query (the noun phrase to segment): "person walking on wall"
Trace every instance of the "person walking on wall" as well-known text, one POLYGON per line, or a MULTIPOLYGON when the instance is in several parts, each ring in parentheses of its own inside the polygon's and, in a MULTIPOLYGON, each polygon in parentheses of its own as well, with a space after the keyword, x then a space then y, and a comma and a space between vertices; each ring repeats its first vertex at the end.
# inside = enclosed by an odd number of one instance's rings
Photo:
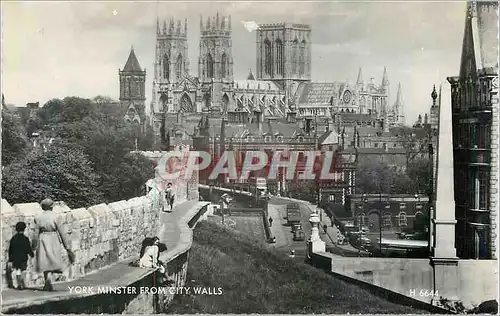
POLYGON ((22 222, 18 222, 16 225, 16 234, 11 238, 8 251, 9 257, 8 261, 11 272, 12 283, 14 288, 21 290, 25 288, 25 272, 27 268, 28 256, 34 257, 34 253, 33 253, 29 239, 24 234, 26 227, 26 223, 22 222))
POLYGON ((63 235, 61 227, 57 220, 57 215, 52 211, 54 202, 50 199, 46 199, 41 202, 41 207, 45 211, 35 217, 35 224, 39 232, 38 239, 36 243, 36 272, 43 273, 45 282, 44 290, 49 291, 53 291, 52 278, 52 273, 62 273, 65 266, 62 256, 62 245, 67 252, 71 264, 74 262, 74 253, 69 249, 68 244, 63 235))
POLYGON ((168 203, 170 208, 170 212, 174 211, 173 210, 173 206, 175 197, 172 186, 172 183, 168 183, 167 185, 166 196, 167 203, 168 203))
POLYGON ((272 227, 273 219, 270 215, 269 220, 269 227, 272 227))

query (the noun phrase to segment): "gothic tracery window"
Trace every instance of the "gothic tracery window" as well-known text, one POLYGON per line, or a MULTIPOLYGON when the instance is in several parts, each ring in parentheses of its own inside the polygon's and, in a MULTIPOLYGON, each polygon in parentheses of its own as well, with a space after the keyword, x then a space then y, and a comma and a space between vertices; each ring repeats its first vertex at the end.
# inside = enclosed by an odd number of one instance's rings
POLYGON ((267 38, 264 42, 264 68, 265 74, 270 75, 272 74, 272 50, 271 43, 267 38))
POLYGON ((281 40, 277 38, 276 43, 276 52, 277 58, 276 56, 277 68, 277 74, 279 75, 283 75, 284 71, 283 53, 283 44, 281 40))
POLYGON ((207 56, 206 61, 206 67, 207 71, 206 73, 208 78, 214 78, 214 64, 212 56, 211 57, 210 52, 207 56))
POLYGON ((304 39, 301 43, 299 53, 299 75, 301 76, 305 75, 305 55, 306 43, 304 39))
POLYGON ((227 57, 225 53, 223 53, 221 59, 221 78, 225 78, 227 74, 227 57))
POLYGON ((299 47, 297 39, 295 39, 293 43, 292 52, 292 72, 293 74, 297 74, 298 66, 298 55, 299 47))
POLYGON ((165 79, 169 79, 170 69, 170 64, 169 57, 166 55, 165 54, 163 61, 163 78, 165 79))
POLYGON ((182 77, 183 71, 183 59, 181 54, 179 54, 176 63, 176 75, 177 79, 180 79, 182 77))
POLYGON ((189 113, 194 112, 194 108, 192 103, 188 95, 186 94, 184 94, 181 99, 181 111, 185 113, 189 113))

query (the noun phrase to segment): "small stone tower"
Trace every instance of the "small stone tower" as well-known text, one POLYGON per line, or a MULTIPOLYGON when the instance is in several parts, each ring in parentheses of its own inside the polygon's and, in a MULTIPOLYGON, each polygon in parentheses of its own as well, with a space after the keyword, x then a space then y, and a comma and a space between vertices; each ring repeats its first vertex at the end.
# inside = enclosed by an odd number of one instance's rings
POLYGON ((123 70, 119 70, 120 90, 120 97, 119 99, 122 107, 126 110, 125 121, 137 124, 143 127, 146 123, 145 100, 146 102, 145 93, 146 70, 141 68, 133 48, 132 47, 129 56, 123 70))

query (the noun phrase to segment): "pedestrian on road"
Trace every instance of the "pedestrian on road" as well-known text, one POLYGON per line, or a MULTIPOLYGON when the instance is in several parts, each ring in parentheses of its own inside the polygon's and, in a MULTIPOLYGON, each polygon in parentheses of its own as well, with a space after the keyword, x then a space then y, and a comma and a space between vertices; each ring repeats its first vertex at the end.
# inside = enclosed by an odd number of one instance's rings
POLYGON ((269 220, 269 226, 272 227, 273 219, 270 215, 269 220))
POLYGON ((26 223, 22 222, 18 222, 16 225, 16 234, 11 238, 9 248, 9 257, 8 261, 11 272, 12 283, 14 288, 21 290, 25 288, 25 272, 27 268, 28 256, 34 257, 34 253, 33 253, 29 239, 24 234, 26 227, 26 223))
POLYGON ((44 199, 41 203, 41 207, 45 211, 35 217, 35 223, 39 232, 38 239, 36 243, 36 271, 44 275, 45 284, 43 289, 46 291, 53 291, 52 278, 52 273, 62 273, 65 267, 62 256, 62 246, 66 250, 71 265, 74 261, 74 253, 69 249, 68 244, 64 234, 62 234, 62 228, 57 220, 57 215, 52 211, 54 202, 50 199, 44 199))

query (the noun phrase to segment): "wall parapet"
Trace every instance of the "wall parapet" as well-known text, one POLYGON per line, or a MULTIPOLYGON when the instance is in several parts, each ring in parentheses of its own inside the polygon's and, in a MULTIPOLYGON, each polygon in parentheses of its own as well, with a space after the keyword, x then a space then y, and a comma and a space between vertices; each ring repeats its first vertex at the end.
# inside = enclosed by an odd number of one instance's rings
MULTIPOLYGON (((116 202, 109 205, 102 204, 89 208, 91 211, 83 209, 71 210, 66 207, 61 210, 63 203, 58 203, 54 210, 65 216, 70 212, 75 212, 78 219, 87 221, 94 227, 101 225, 100 233, 108 234, 106 228, 117 224, 128 223, 115 234, 110 234, 117 239, 120 231, 128 236, 122 239, 126 244, 118 247, 119 251, 114 257, 115 261, 108 265, 92 271, 80 278, 74 277, 65 280, 72 280, 68 285, 89 284, 89 280, 96 281, 91 285, 102 286, 120 286, 137 288, 138 296, 106 295, 95 293, 83 293, 76 295, 67 291, 36 300, 21 299, 16 301, 3 296, 2 312, 13 313, 38 313, 44 310, 49 310, 53 313, 121 313, 126 312, 149 313, 160 312, 166 308, 175 295, 168 293, 158 294, 140 293, 139 287, 155 287, 154 269, 144 269, 131 267, 127 264, 137 257, 143 237, 136 236, 139 231, 150 237, 152 232, 156 231, 158 236, 169 244, 169 249, 159 257, 165 264, 168 278, 173 281, 173 286, 180 287, 185 284, 187 271, 188 255, 193 240, 192 231, 198 220, 204 219, 209 202, 200 202, 196 200, 188 201, 178 205, 173 213, 164 213, 160 215, 159 207, 152 209, 151 213, 155 212, 154 218, 155 228, 142 229, 140 225, 136 225, 138 218, 142 216, 149 218, 149 213, 144 212, 145 202, 152 202, 148 199, 143 197, 125 201, 116 202), (88 296, 100 303, 88 304, 88 296), (115 213, 132 216, 129 218, 121 218, 115 213), (178 231, 172 231, 167 226, 177 227, 178 231), (111 279, 107 276, 116 274, 116 279, 111 279), (133 225, 137 226, 134 234, 133 225), (143 212, 139 213, 142 206, 143 212)), ((2 211, 2 225, 8 220, 14 223, 13 217, 16 213, 16 208, 11 207, 8 211, 9 217, 5 219, 2 211)), ((31 203, 30 207, 22 207, 17 209, 33 210, 38 203, 31 203)), ((1 206, 10 206, 4 199, 1 206)), ((93 254, 98 254, 98 250, 89 250, 93 254)), ((74 265, 83 259, 79 256, 74 265)), ((148 224, 142 227, 152 227, 148 224)))
MULTIPOLYGON (((68 265, 67 253, 63 250, 62 256, 68 267, 57 281, 67 281, 76 279, 117 262, 131 258, 138 253, 142 240, 152 232, 159 230, 159 222, 160 204, 155 202, 151 197, 142 196, 128 200, 123 200, 108 204, 103 203, 86 208, 71 209, 63 202, 55 202, 53 210, 58 216, 57 220, 62 230, 61 235, 69 242, 68 246, 76 256, 73 265, 68 265)), ((8 251, 10 239, 14 236, 16 223, 20 221, 25 222, 27 226, 25 234, 32 242, 38 235, 34 221, 35 216, 43 212, 39 203, 26 203, 11 205, 4 199, 2 199, 2 206, 1 225, 3 242, 2 267, 3 283, 2 291, 10 280, 7 277, 7 272, 8 251)), ((26 280, 27 287, 43 285, 43 275, 34 272, 35 259, 29 259, 26 280)))

